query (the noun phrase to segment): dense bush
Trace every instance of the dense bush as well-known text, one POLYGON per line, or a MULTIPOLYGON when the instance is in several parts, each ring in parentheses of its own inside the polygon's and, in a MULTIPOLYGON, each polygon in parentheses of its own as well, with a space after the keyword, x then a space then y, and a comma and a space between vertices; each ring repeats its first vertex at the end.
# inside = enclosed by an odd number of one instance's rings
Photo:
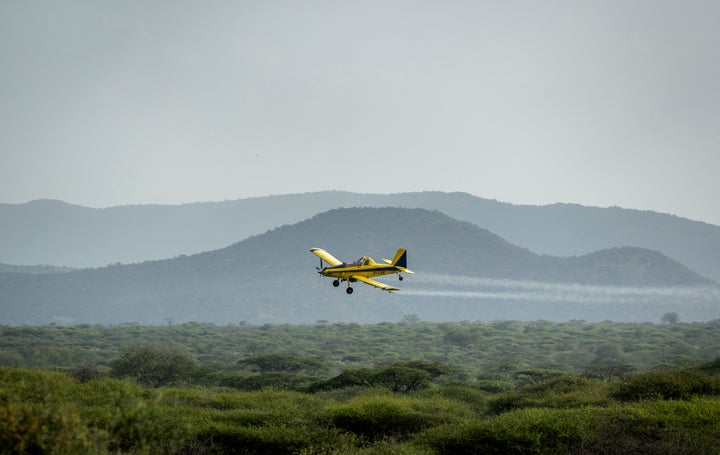
POLYGON ((317 378, 309 376, 305 376, 288 373, 276 372, 278 373, 266 373, 257 375, 229 377, 222 381, 219 385, 230 387, 243 391, 255 391, 272 389, 279 390, 306 391, 317 382, 317 378))
POLYGON ((445 425, 425 432, 418 438, 419 442, 433 448, 439 454, 540 454, 581 453, 594 442, 592 429, 588 420, 583 418, 586 411, 566 411, 546 409, 526 409, 507 413, 495 418, 467 420, 456 425, 445 425))
POLYGON ((262 427, 252 426, 242 426, 220 422, 210 422, 202 427, 195 437, 214 454, 295 454, 311 445, 311 435, 303 428, 284 426, 262 427))
POLYGON ((0 368, 0 440, 3 453, 105 453, 109 451, 136 452, 155 448, 159 450, 176 447, 181 438, 183 426, 165 409, 161 409, 148 399, 147 391, 137 386, 116 380, 92 381, 81 384, 66 376, 57 373, 0 368))
POLYGON ((0 451, 11 454, 40 453, 60 454, 69 453, 87 453, 100 452, 107 442, 104 434, 91 431, 81 419, 77 407, 66 402, 66 398, 71 392, 75 384, 73 380, 65 376, 50 372, 0 368, 0 451))
POLYGON ((387 438, 402 440, 425 429, 449 422, 456 422, 463 418, 468 418, 472 414, 468 406, 459 402, 439 398, 427 399, 396 396, 384 394, 377 395, 373 394, 352 399, 346 403, 327 407, 323 413, 323 417, 333 426, 353 433, 371 441, 375 441, 387 438))
POLYGON ((303 371, 313 373, 317 371, 322 367, 322 363, 319 359, 311 358, 302 358, 295 355, 287 354, 280 354, 275 353, 249 357, 238 362, 240 364, 249 367, 253 370, 265 373, 274 372, 297 373, 303 371))
MULTIPOLYGON (((708 361, 717 357, 720 347, 720 322, 660 324, 588 323, 581 321, 558 323, 546 321, 522 322, 517 321, 432 323, 419 321, 414 323, 347 324, 333 323, 302 325, 269 325, 257 326, 249 324, 221 326, 203 323, 190 323, 153 327, 128 324, 113 326, 88 326, 0 327, 0 365, 33 368, 58 368, 72 369, 82 365, 99 367, 104 372, 112 359, 117 359, 124 354, 123 347, 137 345, 176 346, 178 351, 191 357, 203 368, 226 372, 259 368, 239 361, 279 354, 312 362, 304 371, 284 371, 330 377, 350 369, 383 367, 393 362, 419 360, 429 362, 438 361, 461 372, 466 377, 478 378, 490 385, 508 381, 517 371, 546 370, 594 374, 601 378, 614 378, 632 371, 642 372, 661 364, 684 367, 689 359, 708 361), (311 364, 315 359, 322 364, 311 364)), ((215 379, 210 375, 200 378, 204 381, 215 379)))
POLYGON ((194 359, 185 354, 166 347, 150 345, 138 345, 124 351, 121 356, 112 363, 112 376, 117 378, 130 377, 136 380, 139 384, 149 387, 158 387, 163 385, 174 384, 189 379, 197 369, 197 365, 194 359))
POLYGON ((487 411, 487 404, 490 396, 485 392, 469 385, 459 384, 451 384, 449 385, 443 385, 431 388, 418 393, 417 396, 429 398, 435 398, 440 397, 459 402, 465 404, 475 413, 479 415, 484 415, 487 411))
POLYGON ((650 371, 632 376, 618 383, 611 395, 621 400, 666 399, 688 399, 695 396, 720 395, 720 378, 706 374, 701 371, 693 369, 682 369, 680 370, 658 371, 650 371))
POLYGON ((65 374, 0 367, 0 453, 184 453, 189 454, 258 453, 433 454, 491 453, 572 454, 642 453, 647 454, 715 454, 720 444, 720 400, 714 397, 685 400, 646 400, 639 403, 564 407, 566 396, 586 392, 600 394, 599 381, 575 377, 558 377, 517 390, 539 403, 493 416, 485 416, 486 404, 498 398, 471 387, 459 385, 436 386, 408 395, 370 388, 356 389, 351 396, 333 391, 313 394, 285 391, 238 392, 225 389, 190 387, 144 388, 131 382, 109 379, 79 382, 65 374))
POLYGON ((456 425, 445 425, 428 430, 418 436, 417 442, 431 448, 438 454, 586 454, 633 453, 654 455, 675 454, 715 454, 720 443, 720 403, 716 400, 698 400, 693 402, 655 401, 632 406, 599 408, 561 409, 536 408, 513 411, 494 418, 468 420, 456 425))
POLYGON ((594 425, 595 443, 591 454, 622 453, 639 453, 651 455, 680 454, 694 455, 701 454, 715 454, 720 446, 720 400, 697 399, 692 401, 658 400, 622 407, 598 409, 585 417, 594 425))
POLYGON ((488 403, 488 409, 491 414, 499 414, 513 410, 532 407, 561 408, 575 408, 589 406, 609 405, 612 401, 607 395, 608 384, 604 382, 573 374, 564 374, 542 382, 521 387, 517 389, 500 393, 491 398, 488 403))
POLYGON ((78 381, 83 383, 89 381, 102 379, 103 375, 96 366, 88 366, 84 365, 77 367, 73 368, 67 373, 72 377, 78 381))
POLYGON ((452 369, 438 362, 412 361, 405 362, 394 362, 385 367, 371 369, 367 368, 347 370, 335 377, 325 381, 321 381, 311 386, 308 390, 316 392, 356 386, 365 386, 386 388, 394 392, 406 393, 419 391, 428 387, 432 380, 444 375, 452 373, 452 369))
POLYGON ((679 453, 716 453, 720 443, 719 329, 718 323, 657 325, 647 324, 517 322, 432 324, 415 321, 411 324, 322 324, 303 326, 225 326, 192 323, 161 327, 0 327, 0 363, 62 371, 67 373, 0 367, 0 453, 179 453, 200 455, 217 453, 382 454, 489 453, 679 453), (665 368, 632 375, 623 367, 632 364, 632 371, 645 371, 656 362, 665 368))
POLYGON ((330 379, 325 381, 320 381, 312 385, 310 389, 311 392, 325 391, 329 390, 340 389, 359 386, 373 386, 376 370, 368 368, 362 368, 360 369, 349 369, 330 379))
POLYGON ((105 440, 104 435, 92 432, 81 419, 76 410, 71 407, 54 404, 48 404, 9 402, 4 399, 0 403, 0 453, 9 454, 19 454, 36 453, 64 455, 70 453, 101 453, 105 440))
POLYGON ((187 426, 176 412, 157 403, 152 392, 135 384, 115 379, 107 379, 100 381, 91 381, 77 386, 68 392, 66 399, 76 405, 90 428, 94 428, 109 435, 108 445, 109 451, 141 451, 153 448, 159 451, 163 449, 172 450, 182 443, 187 426))
POLYGON ((720 356, 711 361, 704 363, 698 367, 699 370, 704 372, 707 374, 716 375, 720 375, 720 356))

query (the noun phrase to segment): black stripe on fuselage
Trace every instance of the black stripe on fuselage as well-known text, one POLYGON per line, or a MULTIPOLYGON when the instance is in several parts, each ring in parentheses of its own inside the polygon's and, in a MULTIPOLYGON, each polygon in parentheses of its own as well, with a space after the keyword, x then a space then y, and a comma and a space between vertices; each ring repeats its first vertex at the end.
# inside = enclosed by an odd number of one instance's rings
POLYGON ((395 266, 374 267, 362 268, 353 267, 349 267, 342 265, 337 266, 329 267, 324 269, 323 272, 332 273, 346 273, 353 272, 357 273, 380 272, 400 272, 395 266))

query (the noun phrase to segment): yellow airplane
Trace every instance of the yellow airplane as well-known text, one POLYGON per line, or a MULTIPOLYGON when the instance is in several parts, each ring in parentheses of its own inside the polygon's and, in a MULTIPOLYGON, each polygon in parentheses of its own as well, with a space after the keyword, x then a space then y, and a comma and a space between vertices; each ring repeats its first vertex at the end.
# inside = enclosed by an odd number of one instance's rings
POLYGON ((369 277, 379 276, 397 273, 399 274, 399 280, 403 280, 403 276, 399 273, 415 273, 407 269, 407 253, 405 249, 398 249, 393 260, 383 259, 384 264, 378 264, 371 258, 364 256, 356 261, 351 263, 345 263, 337 259, 325 250, 318 248, 311 248, 310 251, 320 257, 320 266, 317 271, 324 276, 334 278, 333 286, 338 287, 341 281, 347 281, 348 285, 346 290, 347 294, 352 294, 353 289, 350 285, 351 282, 359 281, 389 292, 395 291, 399 289, 371 279, 369 277), (327 267, 323 267, 323 261, 330 265, 327 267))

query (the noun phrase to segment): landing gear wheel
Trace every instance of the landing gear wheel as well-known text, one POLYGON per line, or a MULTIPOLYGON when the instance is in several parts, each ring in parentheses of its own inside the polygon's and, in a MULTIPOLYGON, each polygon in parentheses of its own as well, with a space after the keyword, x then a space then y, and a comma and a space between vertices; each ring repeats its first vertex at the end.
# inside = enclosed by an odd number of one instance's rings
POLYGON ((403 276, 399 276, 399 281, 401 281, 405 278, 403 276))
POLYGON ((340 281, 338 280, 334 280, 332 283, 334 287, 338 287, 340 285, 340 281))
POLYGON ((352 287, 348 287, 346 290, 347 295, 348 294, 352 294, 353 293, 353 289, 352 287))

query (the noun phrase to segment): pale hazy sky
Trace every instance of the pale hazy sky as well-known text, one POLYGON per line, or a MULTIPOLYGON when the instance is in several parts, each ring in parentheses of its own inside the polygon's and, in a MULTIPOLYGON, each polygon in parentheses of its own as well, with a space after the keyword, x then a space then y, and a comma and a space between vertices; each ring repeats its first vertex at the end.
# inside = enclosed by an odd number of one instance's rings
POLYGON ((95 207, 137 203, 178 203, 324 190, 382 193, 429 190, 460 191, 513 203, 542 204, 564 202, 654 210, 720 225, 720 2, 644 0, 552 1, 195 1, 48 1, 4 0, 0 2, 0 202, 16 203, 44 197, 95 207))

